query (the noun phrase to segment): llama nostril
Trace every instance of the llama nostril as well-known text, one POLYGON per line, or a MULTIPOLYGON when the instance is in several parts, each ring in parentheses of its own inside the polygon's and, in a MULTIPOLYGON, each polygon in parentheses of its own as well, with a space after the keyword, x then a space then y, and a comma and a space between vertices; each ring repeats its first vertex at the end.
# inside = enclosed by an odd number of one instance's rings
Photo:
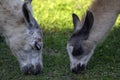
POLYGON ((79 64, 74 68, 73 67, 72 72, 76 74, 78 74, 85 70, 86 69, 86 65, 82 64, 84 65, 79 64))
POLYGON ((21 68, 21 70, 24 74, 29 75, 29 74, 36 75, 40 73, 41 71, 42 73, 42 68, 40 64, 35 65, 35 66, 31 64, 29 64, 21 68))
POLYGON ((27 75, 28 73, 28 68, 29 67, 25 66, 21 68, 21 71, 25 74, 27 75))
POLYGON ((40 50, 41 48, 41 46, 36 40, 34 45, 37 50, 40 50))
POLYGON ((33 69, 32 67, 31 73, 34 75, 36 75, 42 71, 41 65, 40 64, 36 65, 33 69))

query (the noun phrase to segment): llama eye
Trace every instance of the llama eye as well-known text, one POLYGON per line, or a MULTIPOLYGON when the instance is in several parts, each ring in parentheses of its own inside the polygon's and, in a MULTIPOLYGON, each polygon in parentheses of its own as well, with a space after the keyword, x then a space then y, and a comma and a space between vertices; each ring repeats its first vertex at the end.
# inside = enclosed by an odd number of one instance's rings
POLYGON ((40 50, 41 49, 41 45, 36 41, 34 45, 36 49, 36 50, 40 50))

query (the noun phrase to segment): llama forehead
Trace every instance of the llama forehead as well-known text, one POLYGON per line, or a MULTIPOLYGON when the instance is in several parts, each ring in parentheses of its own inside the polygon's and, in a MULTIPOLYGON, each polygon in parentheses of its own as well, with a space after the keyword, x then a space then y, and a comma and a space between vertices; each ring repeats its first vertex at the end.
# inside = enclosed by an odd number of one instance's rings
POLYGON ((72 53, 75 53, 77 50, 82 49, 82 44, 81 43, 83 42, 77 41, 75 40, 77 39, 73 40, 72 38, 72 40, 68 42, 69 49, 71 46, 72 48, 72 53))
POLYGON ((84 40, 84 39, 81 35, 80 33, 73 33, 69 40, 69 43, 73 46, 74 46, 78 45, 76 46, 80 45, 81 45, 81 44, 84 40))
POLYGON ((77 50, 78 49, 83 49, 87 51, 88 52, 92 49, 93 45, 93 43, 91 41, 87 40, 82 40, 78 37, 73 37, 75 38, 71 38, 68 42, 69 45, 75 47, 73 48, 77 50))
POLYGON ((84 37, 87 36, 83 34, 79 31, 78 31, 74 33, 73 33, 70 38, 70 40, 76 40, 77 41, 84 40, 84 37))
POLYGON ((31 37, 38 38, 42 38, 42 30, 38 28, 39 29, 35 28, 31 28, 33 29, 27 29, 26 31, 26 35, 30 36, 31 37))

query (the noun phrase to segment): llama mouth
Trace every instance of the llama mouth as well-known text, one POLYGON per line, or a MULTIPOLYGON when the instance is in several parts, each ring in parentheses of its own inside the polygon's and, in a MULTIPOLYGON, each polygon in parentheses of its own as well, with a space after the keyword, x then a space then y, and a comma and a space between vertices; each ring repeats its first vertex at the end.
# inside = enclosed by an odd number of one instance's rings
POLYGON ((81 66, 80 62, 78 65, 77 63, 77 66, 71 69, 72 72, 76 74, 78 74, 84 71, 85 69, 86 71, 86 65, 82 64, 81 66))

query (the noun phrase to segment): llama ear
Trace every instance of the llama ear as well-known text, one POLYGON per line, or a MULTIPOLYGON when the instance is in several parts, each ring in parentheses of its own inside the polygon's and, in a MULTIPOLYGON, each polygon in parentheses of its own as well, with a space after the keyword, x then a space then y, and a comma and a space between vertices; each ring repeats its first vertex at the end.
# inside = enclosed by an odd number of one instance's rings
POLYGON ((24 17, 27 24, 32 25, 34 21, 33 14, 32 16, 30 5, 29 5, 31 1, 32 0, 25 0, 25 1, 22 8, 24 17))
POLYGON ((74 13, 72 15, 73 20, 74 30, 78 30, 76 29, 80 27, 80 20, 78 16, 74 13))
POLYGON ((31 4, 32 0, 23 0, 26 2, 30 2, 31 4))
POLYGON ((80 33, 86 35, 88 37, 90 31, 93 25, 94 19, 93 13, 89 11, 87 11, 86 16, 82 29, 81 28, 80 33))

